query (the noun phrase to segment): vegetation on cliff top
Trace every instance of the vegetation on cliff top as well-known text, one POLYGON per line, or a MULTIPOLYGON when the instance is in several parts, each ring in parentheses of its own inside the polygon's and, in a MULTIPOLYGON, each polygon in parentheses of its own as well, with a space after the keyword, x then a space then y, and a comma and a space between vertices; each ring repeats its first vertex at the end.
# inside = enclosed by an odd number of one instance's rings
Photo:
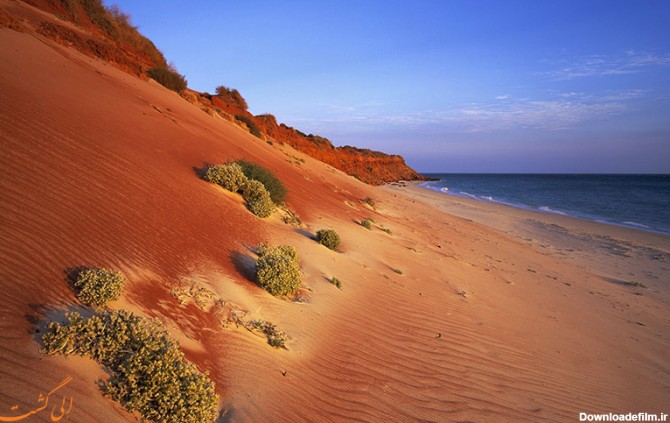
POLYGON ((123 49, 135 52, 149 63, 147 64, 155 68, 167 68, 168 64, 162 52, 156 47, 152 41, 142 35, 136 26, 132 24, 130 15, 123 12, 116 6, 105 7, 101 0, 61 0, 57 2, 49 2, 56 8, 55 13, 85 28, 91 24, 123 49))
POLYGON ((173 66, 167 66, 169 67, 153 68, 148 70, 147 72, 150 77, 172 91, 179 92, 187 88, 187 82, 184 76, 178 73, 173 66))
POLYGON ((216 88, 216 96, 226 103, 240 108, 245 111, 248 110, 248 105, 246 101, 242 96, 237 89, 234 89, 221 85, 216 88))

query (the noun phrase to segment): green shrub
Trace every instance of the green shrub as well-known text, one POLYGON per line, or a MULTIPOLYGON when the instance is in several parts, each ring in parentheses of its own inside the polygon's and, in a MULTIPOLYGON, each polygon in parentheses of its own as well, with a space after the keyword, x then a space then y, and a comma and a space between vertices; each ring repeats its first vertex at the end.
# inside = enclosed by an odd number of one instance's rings
POLYGON ((330 282, 334 285, 339 289, 342 289, 342 282, 338 279, 334 277, 332 277, 330 282))
POLYGON ((243 172, 247 177, 247 178, 261 182, 269 193, 274 203, 279 204, 283 203, 287 194, 288 190, 276 176, 270 171, 257 164, 241 160, 234 162, 241 166, 243 172))
POLYGON ((187 88, 187 82, 184 76, 178 73, 175 69, 171 69, 168 67, 164 68, 152 68, 147 71, 149 76, 167 88, 174 91, 179 92, 187 88))
POLYGON ((301 284, 301 270, 296 250, 291 246, 282 245, 274 247, 260 246, 258 249, 259 257, 256 264, 256 278, 260 286, 273 295, 288 295, 298 291, 301 284))
POLYGON ((369 230, 371 230, 372 226, 371 225, 373 221, 374 223, 373 219, 369 218, 365 218, 361 223, 362 226, 369 230))
POLYGON ((242 168, 236 163, 229 163, 222 165, 213 165, 208 167, 205 174, 204 179, 211 183, 215 183, 227 190, 233 192, 237 192, 243 189, 249 181, 242 171, 242 168))
POLYGON ((232 89, 222 85, 217 87, 216 88, 216 95, 222 100, 228 104, 239 107, 244 110, 248 110, 248 105, 246 101, 242 96, 237 89, 232 89))
POLYGON ((258 138, 262 138, 262 134, 260 129, 252 119, 245 115, 241 115, 237 114, 239 115, 235 115, 235 119, 246 124, 248 128, 250 133, 258 138))
POLYGON ((256 175, 260 175, 269 181, 268 185, 272 187, 280 186, 283 187, 276 177, 261 167, 244 161, 241 161, 222 165, 213 165, 208 167, 203 178, 209 182, 215 183, 230 191, 235 192, 241 191, 249 209, 253 214, 263 218, 270 216, 275 208, 275 204, 269 192, 263 182, 252 178, 248 178, 244 171, 246 169, 252 169, 251 174, 256 175), (265 173, 257 171, 261 168, 265 173))
POLYGON ((96 306, 103 306, 109 301, 117 300, 120 296, 126 281, 122 274, 105 268, 98 269, 94 268, 88 268, 78 272, 72 284, 74 288, 76 297, 85 304, 96 306))
POLYGON ((321 244, 332 250, 334 250, 338 247, 340 243, 340 239, 338 234, 334 230, 330 229, 323 229, 318 231, 317 231, 316 235, 317 241, 321 244))
POLYGON ((245 186, 243 190, 243 196, 247 204, 248 209, 255 215, 264 218, 270 216, 274 210, 275 206, 268 192, 265 188, 263 184, 255 180, 250 180, 245 186))
POLYGON ((76 313, 67 313, 68 322, 63 324, 50 322, 47 333, 42 337, 44 346, 42 352, 51 355, 59 353, 67 356, 72 354, 87 355, 108 368, 112 375, 105 388, 106 395, 119 402, 130 412, 137 411, 147 420, 166 422, 195 422, 212 421, 216 417, 218 400, 214 384, 205 373, 199 372, 196 367, 185 359, 177 341, 171 339, 159 323, 137 316, 125 310, 99 313, 87 319, 76 313))
POLYGON ((261 320, 254 320, 243 323, 248 330, 262 334, 267 337, 268 344, 276 348, 285 348, 285 344, 288 338, 286 334, 273 323, 261 320))

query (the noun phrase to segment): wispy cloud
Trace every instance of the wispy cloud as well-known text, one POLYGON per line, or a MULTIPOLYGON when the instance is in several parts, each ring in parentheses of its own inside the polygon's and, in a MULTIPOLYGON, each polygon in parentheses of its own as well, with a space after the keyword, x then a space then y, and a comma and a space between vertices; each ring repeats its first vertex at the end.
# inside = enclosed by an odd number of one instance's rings
POLYGON ((602 77, 606 76, 639 73, 654 67, 665 67, 670 66, 670 55, 666 54, 659 54, 629 50, 622 54, 616 55, 610 55, 600 54, 583 56, 569 62, 564 60, 550 62, 559 68, 549 71, 539 73, 555 80, 568 80, 587 77, 602 77))
POLYGON ((318 105, 328 110, 326 111, 337 113, 351 113, 365 111, 369 111, 384 105, 384 103, 378 100, 370 100, 365 102, 355 104, 345 105, 333 103, 321 103, 318 105))
POLYGON ((606 118, 622 113, 631 108, 630 100, 643 95, 644 91, 631 90, 619 92, 608 92, 599 96, 580 92, 551 93, 541 98, 517 98, 510 95, 498 96, 487 102, 473 102, 456 105, 438 110, 425 110, 407 113, 389 113, 377 108, 366 113, 353 107, 347 108, 330 109, 333 113, 314 119, 300 119, 298 120, 314 127, 326 128, 338 125, 338 130, 357 131, 386 131, 390 129, 454 131, 461 132, 488 132, 524 129, 531 129, 555 131, 568 129, 585 122, 606 118))
POLYGON ((442 117, 443 121, 467 132, 483 132, 518 129, 564 130, 586 121, 603 118, 624 111, 627 107, 621 102, 602 102, 588 103, 579 101, 560 99, 552 99, 550 100, 523 100, 508 102, 504 104, 478 104, 445 112, 442 117))

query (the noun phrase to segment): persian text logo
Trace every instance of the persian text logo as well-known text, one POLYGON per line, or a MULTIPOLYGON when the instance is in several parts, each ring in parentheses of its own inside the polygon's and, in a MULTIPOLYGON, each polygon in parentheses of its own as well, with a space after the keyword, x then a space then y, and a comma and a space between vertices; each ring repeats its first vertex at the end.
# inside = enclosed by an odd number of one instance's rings
MULTIPOLYGON (((10 407, 11 415, 0 415, 0 422, 14 422, 23 420, 48 408, 51 397, 53 395, 60 389, 72 381, 72 377, 68 377, 46 394, 40 393, 36 401, 37 405, 36 407, 23 412, 19 410, 19 405, 14 405, 10 407)), ((66 396, 62 396, 60 406, 56 400, 55 403, 51 409, 50 418, 52 422, 58 422, 72 410, 73 399, 70 395, 69 400, 66 396)))
POLYGON ((630 421, 639 422, 666 422, 668 418, 668 414, 666 413, 654 414, 642 412, 636 413, 615 413, 593 414, 581 412, 579 414, 579 421, 598 422, 632 422, 630 421))

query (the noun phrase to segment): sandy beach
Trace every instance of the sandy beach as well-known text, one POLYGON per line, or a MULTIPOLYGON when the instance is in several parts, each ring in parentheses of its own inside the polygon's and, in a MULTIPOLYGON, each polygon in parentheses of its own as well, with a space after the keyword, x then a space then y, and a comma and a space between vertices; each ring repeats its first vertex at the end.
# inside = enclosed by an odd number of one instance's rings
MULTIPOLYGON (((219 422, 342 421, 389 422, 434 421, 558 422, 577 421, 580 413, 668 412, 670 396, 670 237, 445 195, 409 183, 372 187, 284 145, 265 143, 232 123, 209 115, 154 82, 138 79, 113 67, 37 36, 0 28, 0 169, 0 288, 4 294, 0 317, 0 420, 38 409, 35 398, 69 380, 53 397, 73 399, 68 421, 137 421, 137 417, 103 395, 99 384, 108 378, 103 368, 88 358, 42 355, 39 340, 47 321, 59 319, 69 310, 82 310, 66 280, 65 270, 81 265, 104 266, 122 271, 128 280, 122 299, 110 305, 161 319, 193 363, 210 373, 221 399, 219 422), (293 227, 276 216, 261 220, 245 209, 242 199, 200 179, 197 171, 207 164, 240 159, 254 161, 272 170, 288 188, 287 206, 299 213, 305 226, 293 227), (271 348, 264 339, 236 326, 221 327, 214 313, 177 302, 170 293, 176 286, 195 281, 250 316, 274 322, 290 336, 285 350, 271 348), (294 245, 304 274, 301 302, 271 297, 254 282, 254 246, 261 243, 294 245), (335 229, 343 242, 334 252, 313 241, 317 229, 335 229), (343 282, 341 291, 328 282, 334 276, 343 282), (375 221, 369 230, 359 224, 368 217, 375 221)), ((31 421, 53 421, 48 409, 31 415, 31 421)))

